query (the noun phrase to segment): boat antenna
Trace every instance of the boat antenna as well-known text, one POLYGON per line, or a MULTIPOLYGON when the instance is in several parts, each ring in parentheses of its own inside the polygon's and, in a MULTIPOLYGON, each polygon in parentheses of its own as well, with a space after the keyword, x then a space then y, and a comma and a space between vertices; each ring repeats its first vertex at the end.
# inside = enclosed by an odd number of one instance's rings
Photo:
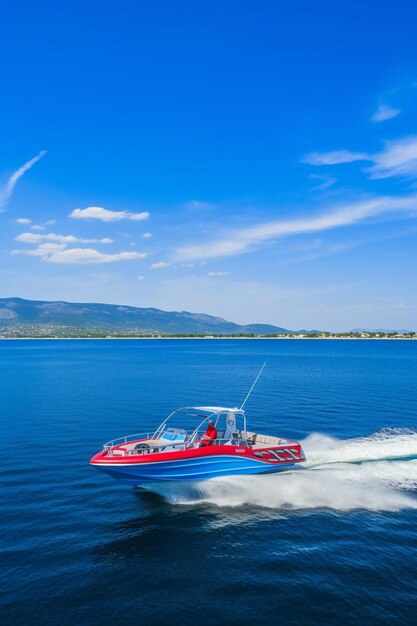
POLYGON ((240 407, 240 409, 242 409, 249 398, 258 380, 261 375, 263 370, 266 365, 266 362, 264 362, 253 383, 243 402, 240 407))

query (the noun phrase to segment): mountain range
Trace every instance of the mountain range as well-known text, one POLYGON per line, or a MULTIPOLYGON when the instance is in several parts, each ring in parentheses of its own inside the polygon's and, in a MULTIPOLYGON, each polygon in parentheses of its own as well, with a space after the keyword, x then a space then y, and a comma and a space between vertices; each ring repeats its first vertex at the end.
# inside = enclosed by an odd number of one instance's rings
MULTIPOLYGON (((35 327, 46 328, 47 326, 84 329, 93 328, 107 333, 124 331, 153 332, 169 334, 212 334, 216 335, 263 334, 275 334, 292 332, 274 325, 262 324, 241 325, 215 316, 184 311, 165 311, 155 308, 142 308, 122 305, 87 303, 73 303, 62 301, 37 301, 18 298, 0 298, 0 327, 9 329, 27 327, 35 327)), ((301 333, 309 331, 297 331, 301 333)))
MULTIPOLYGON (((2 336, 42 336, 113 335, 150 335, 155 334, 178 335, 262 335, 293 334, 315 335, 323 332, 318 330, 291 330, 274 325, 257 323, 242 325, 217 317, 202 313, 193 313, 186 311, 166 311, 155 308, 145 308, 121 305, 94 303, 72 303, 64 301, 39 301, 13 298, 0 298, 0 332, 2 336)), ((412 332, 404 329, 399 330, 354 328, 351 333, 371 332, 388 334, 396 332, 406 334, 412 332)))

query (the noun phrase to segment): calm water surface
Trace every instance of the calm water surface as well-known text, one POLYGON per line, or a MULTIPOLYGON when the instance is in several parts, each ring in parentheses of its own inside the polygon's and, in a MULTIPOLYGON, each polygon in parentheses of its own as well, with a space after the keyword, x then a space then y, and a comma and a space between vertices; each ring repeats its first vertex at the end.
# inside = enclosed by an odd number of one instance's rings
POLYGON ((2 624, 215 624, 417 624, 417 341, 319 341, 137 340, 131 341, 0 341, 0 431, 3 454, 0 488, 1 523, 0 614, 2 624), (240 405, 263 360, 268 365, 246 407, 251 429, 303 440, 310 466, 301 472, 279 476, 232 478, 197 485, 162 487, 157 493, 124 487, 88 465, 89 458, 110 438, 151 428, 176 407, 198 404, 240 405))

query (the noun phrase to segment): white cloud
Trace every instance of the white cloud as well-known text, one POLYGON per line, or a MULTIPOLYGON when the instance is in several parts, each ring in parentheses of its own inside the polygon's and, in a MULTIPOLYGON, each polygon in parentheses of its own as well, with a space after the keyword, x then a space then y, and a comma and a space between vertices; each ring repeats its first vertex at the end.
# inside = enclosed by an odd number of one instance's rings
POLYGON ((44 222, 45 227, 46 226, 48 225, 52 225, 56 223, 58 221, 54 219, 51 219, 44 222))
POLYGON ((165 262, 161 261, 162 262, 156 262, 151 265, 151 269, 162 269, 166 268, 170 266, 170 263, 165 262))
POLYGON ((104 254, 94 249, 84 248, 73 248, 59 251, 58 251, 49 256, 45 260, 52 263, 67 264, 105 263, 140 259, 146 257, 146 253, 130 252, 122 252, 111 254, 104 254))
POLYGON ((401 109, 396 109, 388 105, 381 103, 375 112, 372 116, 371 120, 374 122, 379 122, 388 120, 397 116, 402 112, 401 109))
POLYGON ((78 242, 83 243, 95 243, 106 244, 113 243, 113 240, 109 238, 103 238, 97 239, 99 238, 78 238, 78 242))
POLYGON ((36 156, 27 162, 15 172, 12 175, 8 180, 4 188, 0 192, 0 210, 4 207, 11 196, 18 181, 28 170, 30 170, 46 153, 45 149, 36 156))
POLYGON ((208 271, 208 276, 215 277, 225 276, 230 274, 230 272, 226 271, 210 271, 209 273, 208 271))
POLYGON ((249 228, 236 230, 228 233, 225 237, 199 244, 192 244, 181 247, 177 250, 176 255, 180 260, 190 260, 228 256, 246 252, 255 246, 267 241, 282 237, 291 236, 307 233, 319 232, 331 229, 358 223, 368 218, 390 212, 417 210, 417 194, 412 196, 395 198, 396 197, 385 196, 336 207, 325 214, 296 219, 283 219, 256 225, 249 228))
POLYGON ((85 238, 79 238, 72 235, 63 235, 52 233, 42 234, 44 233, 35 233, 25 232, 15 237, 15 240, 20 242, 36 244, 45 241, 52 241, 64 243, 99 243, 103 244, 112 243, 113 239, 105 238, 100 239, 94 238, 87 239, 85 238))
POLYGON ((15 237, 15 240, 20 242, 36 244, 45 241, 52 241, 66 243, 75 243, 79 240, 75 236, 71 235, 61 235, 53 233, 44 234, 36 233, 25 232, 15 237))
POLYGON ((17 218, 16 221, 19 225, 20 224, 26 225, 31 224, 32 220, 31 220, 27 218, 17 218))
POLYGON ((31 230, 42 231, 46 230, 45 229, 45 227, 41 225, 34 225, 30 226, 31 230))
POLYGON ((108 263, 129 260, 141 259, 147 256, 146 253, 130 252, 122 252, 111 254, 105 254, 90 248, 68 248, 66 243, 57 244, 51 243, 43 243, 33 250, 12 250, 10 254, 21 254, 40 257, 47 262, 58 264, 79 264, 102 263, 108 263))
POLYGON ((142 275, 138 275, 137 278, 138 281, 143 281, 145 278, 146 277, 142 275))
POLYGON ((153 236, 153 234, 148 232, 146 232, 142 234, 142 238, 148 239, 146 238, 152 238, 153 236))
POLYGON ((69 217, 77 219, 97 219, 106 222, 110 222, 124 220, 142 221, 148 219, 150 215, 148 212, 134 213, 126 211, 113 211, 100 207, 89 207, 84 209, 78 209, 73 210, 69 217))
POLYGON ((411 136, 402 139, 386 142, 384 150, 374 156, 372 160, 375 164, 365 170, 374 179, 386 178, 396 176, 401 176, 411 178, 417 177, 417 136, 411 136))
POLYGON ((356 153, 351 153, 344 150, 325 153, 312 153, 304 158, 304 162, 314 165, 330 165, 358 160, 366 160, 374 163, 369 167, 367 167, 362 170, 369 174, 371 179, 376 179, 400 176, 407 178, 417 178, 417 136, 410 136, 398 140, 388 141, 384 143, 384 148, 379 152, 374 154, 356 153))
POLYGON ((323 153, 317 152, 312 152, 303 157, 302 162, 307 164, 320 166, 323 165, 332 165, 364 160, 372 160, 372 156, 365 153, 354 153, 344 149, 333 151, 323 153))
POLYGON ((42 257, 54 252, 66 249, 67 244, 63 243, 62 244, 54 243, 43 243, 33 249, 26 250, 19 249, 15 249, 11 251, 11 255, 18 255, 20 254, 30 256, 38 256, 42 257))

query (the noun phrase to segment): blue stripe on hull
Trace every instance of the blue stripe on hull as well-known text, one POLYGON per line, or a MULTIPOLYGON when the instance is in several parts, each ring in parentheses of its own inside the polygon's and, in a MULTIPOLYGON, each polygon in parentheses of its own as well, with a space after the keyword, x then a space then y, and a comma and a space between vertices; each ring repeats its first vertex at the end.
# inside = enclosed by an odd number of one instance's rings
POLYGON ((128 465, 110 466, 96 465, 97 468, 113 477, 129 484, 136 485, 150 481, 169 481, 204 480, 221 476, 258 474, 265 473, 273 473, 285 470, 295 465, 293 462, 276 465, 268 464, 264 462, 242 457, 216 456, 218 457, 201 457, 193 459, 165 462, 151 463, 143 463, 135 465, 128 465))

